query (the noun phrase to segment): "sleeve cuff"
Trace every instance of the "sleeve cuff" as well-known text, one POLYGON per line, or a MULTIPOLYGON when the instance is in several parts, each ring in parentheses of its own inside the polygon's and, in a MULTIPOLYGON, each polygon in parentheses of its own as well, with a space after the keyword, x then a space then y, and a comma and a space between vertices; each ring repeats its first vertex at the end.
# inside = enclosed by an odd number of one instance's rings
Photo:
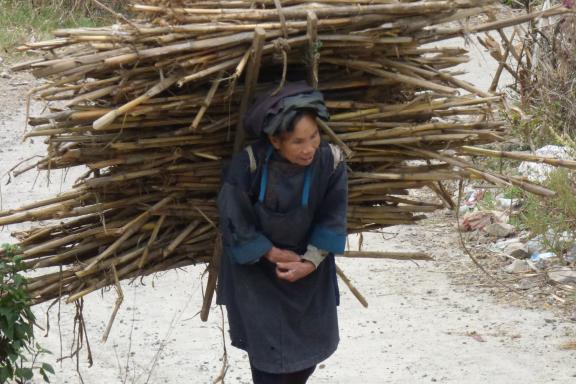
POLYGON ((345 250, 346 240, 347 237, 346 234, 340 234, 333 231, 325 227, 321 226, 315 226, 313 230, 310 239, 308 243, 320 249, 325 250, 331 253, 338 254, 343 254, 345 250))
POLYGON ((327 252, 317 248, 314 246, 309 244, 307 248, 307 250, 304 255, 301 256, 302 259, 305 260, 312 262, 317 269, 319 265, 320 265, 326 256, 327 252))
POLYGON ((273 244, 264 235, 260 234, 253 239, 238 246, 231 246, 230 251, 235 262, 239 264, 252 264, 256 262, 272 248, 273 244))

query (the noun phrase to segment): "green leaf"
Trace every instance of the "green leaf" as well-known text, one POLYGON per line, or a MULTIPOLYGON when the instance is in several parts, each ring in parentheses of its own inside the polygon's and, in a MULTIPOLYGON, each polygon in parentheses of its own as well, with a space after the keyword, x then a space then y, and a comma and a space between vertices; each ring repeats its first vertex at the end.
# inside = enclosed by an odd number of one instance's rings
POLYGON ((3 330, 6 338, 11 339, 15 338, 14 337, 14 324, 9 322, 8 322, 6 326, 3 330))
POLYGON ((15 373, 17 377, 21 378, 25 380, 31 380, 33 377, 33 372, 31 368, 17 368, 15 373))
POLYGON ((0 366, 0 384, 3 384, 8 382, 8 379, 11 379, 13 376, 12 370, 7 366, 0 366))
POLYGON ((12 310, 3 306, 1 306, 0 309, 0 316, 5 316, 9 315, 12 311, 12 310))
POLYGON ((43 378, 44 382, 49 383, 50 383, 50 382, 49 378, 46 373, 43 369, 40 369, 39 371, 43 378))
POLYGON ((55 374, 55 372, 53 368, 50 364, 46 363, 43 363, 41 368, 48 372, 52 374, 55 374))

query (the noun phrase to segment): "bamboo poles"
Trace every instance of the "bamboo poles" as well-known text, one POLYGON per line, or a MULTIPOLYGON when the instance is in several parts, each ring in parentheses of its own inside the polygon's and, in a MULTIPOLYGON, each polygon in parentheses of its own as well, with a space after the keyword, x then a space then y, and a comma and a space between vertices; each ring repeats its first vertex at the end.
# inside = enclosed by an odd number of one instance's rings
MULTIPOLYGON (((46 200, 0 212, 0 225, 48 221, 45 225, 16 233, 27 268, 62 267, 62 273, 47 273, 31 279, 28 288, 35 303, 66 295, 70 302, 118 281, 190 264, 211 262, 210 287, 215 285, 218 213, 216 203, 222 165, 244 143, 255 139, 241 136, 243 115, 257 93, 276 88, 286 65, 289 77, 306 79, 325 94, 332 121, 319 123, 324 140, 337 144, 348 158, 349 176, 348 231, 354 233, 396 225, 417 223, 427 213, 453 204, 440 182, 476 176, 500 185, 517 185, 535 193, 550 194, 548 190, 520 180, 486 172, 454 155, 518 156, 479 149, 477 145, 501 141, 507 134, 504 124, 491 118, 499 97, 458 79, 453 67, 467 60, 466 51, 459 47, 424 46, 425 42, 442 40, 462 32, 458 29, 443 29, 442 24, 488 11, 493 1, 461 0, 456 1, 326 0, 315 2, 283 0, 281 23, 273 0, 178 1, 178 7, 166 7, 167 1, 141 0, 133 4, 135 16, 129 23, 106 27, 56 30, 56 40, 23 45, 20 49, 44 53, 44 58, 17 65, 14 70, 29 70, 46 82, 29 94, 45 102, 49 110, 40 116, 29 116, 27 137, 45 137, 48 144, 46 156, 35 164, 40 170, 87 166, 88 170, 71 191, 46 200), (438 201, 421 201, 409 196, 412 190, 429 188, 438 195, 438 201)), ((402 253, 394 254, 348 253, 347 257, 426 258, 421 254, 402 253)), ((514 24, 514 19, 483 26, 477 30, 514 24)), ((573 166, 570 162, 535 159, 557 165, 573 166)), ((210 300, 205 301, 201 317, 207 318, 210 300)))

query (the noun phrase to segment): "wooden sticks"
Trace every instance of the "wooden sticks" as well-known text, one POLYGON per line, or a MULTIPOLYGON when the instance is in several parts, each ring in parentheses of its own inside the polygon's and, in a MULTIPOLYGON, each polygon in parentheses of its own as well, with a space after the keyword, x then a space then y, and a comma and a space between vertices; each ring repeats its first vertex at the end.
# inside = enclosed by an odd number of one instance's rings
MULTIPOLYGON (((118 281, 191 264, 209 262, 208 286, 201 317, 208 316, 221 253, 216 226, 218 215, 216 201, 222 165, 246 144, 258 139, 244 136, 243 117, 257 93, 276 89, 285 69, 287 79, 303 79, 324 93, 332 120, 318 122, 323 139, 339 146, 348 158, 349 178, 348 231, 354 233, 420 221, 425 213, 453 204, 441 182, 473 176, 500 185, 515 185, 535 193, 548 194, 553 192, 520 179, 483 171, 456 154, 502 157, 576 168, 574 162, 506 152, 497 152, 477 147, 506 138, 505 125, 491 116, 501 97, 459 79, 451 68, 467 60, 466 51, 459 47, 423 46, 427 42, 443 40, 465 32, 465 28, 446 27, 444 23, 480 14, 491 8, 494 0, 423 0, 404 2, 385 0, 321 0, 316 2, 283 0, 280 14, 275 0, 181 0, 172 8, 169 1, 143 0, 133 3, 134 18, 109 27, 65 29, 55 31, 56 39, 26 44, 20 49, 44 52, 45 57, 17 65, 13 70, 29 70, 46 82, 29 93, 54 107, 43 114, 29 117, 29 137, 45 137, 48 144, 46 156, 35 164, 41 170, 87 165, 89 170, 77 183, 73 191, 0 213, 0 225, 46 221, 47 225, 16 233, 25 262, 31 268, 62 267, 62 272, 42 274, 30 279, 28 290, 35 303, 67 295, 70 302, 118 281), (419 201, 409 191, 428 187, 438 195, 436 201, 419 201), (277 57, 281 37, 282 57, 277 57)), ((559 8, 544 13, 477 26, 473 30, 484 31, 559 12, 559 8)), ((391 254, 350 253, 346 256, 425 260, 427 255, 403 252, 391 254)), ((14 175, 34 167, 23 165, 14 175)))

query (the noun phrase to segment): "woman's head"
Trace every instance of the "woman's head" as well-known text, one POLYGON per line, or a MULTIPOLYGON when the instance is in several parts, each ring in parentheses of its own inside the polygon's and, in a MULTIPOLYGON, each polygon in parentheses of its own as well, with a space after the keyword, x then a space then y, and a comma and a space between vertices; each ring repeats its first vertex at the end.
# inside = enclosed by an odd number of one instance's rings
POLYGON ((310 87, 305 82, 287 83, 279 92, 271 91, 260 97, 247 113, 244 119, 244 127, 251 137, 268 137, 273 144, 288 160, 301 164, 310 159, 310 152, 316 152, 309 148, 317 148, 319 144, 318 129, 315 119, 329 121, 329 113, 324 101, 324 97, 322 93, 310 87))
POLYGON ((268 135, 270 141, 274 147, 285 159, 294 164, 303 166, 307 166, 311 164, 314 158, 316 151, 320 145, 320 134, 314 112, 305 110, 297 113, 290 125, 289 129, 274 135, 268 135))

